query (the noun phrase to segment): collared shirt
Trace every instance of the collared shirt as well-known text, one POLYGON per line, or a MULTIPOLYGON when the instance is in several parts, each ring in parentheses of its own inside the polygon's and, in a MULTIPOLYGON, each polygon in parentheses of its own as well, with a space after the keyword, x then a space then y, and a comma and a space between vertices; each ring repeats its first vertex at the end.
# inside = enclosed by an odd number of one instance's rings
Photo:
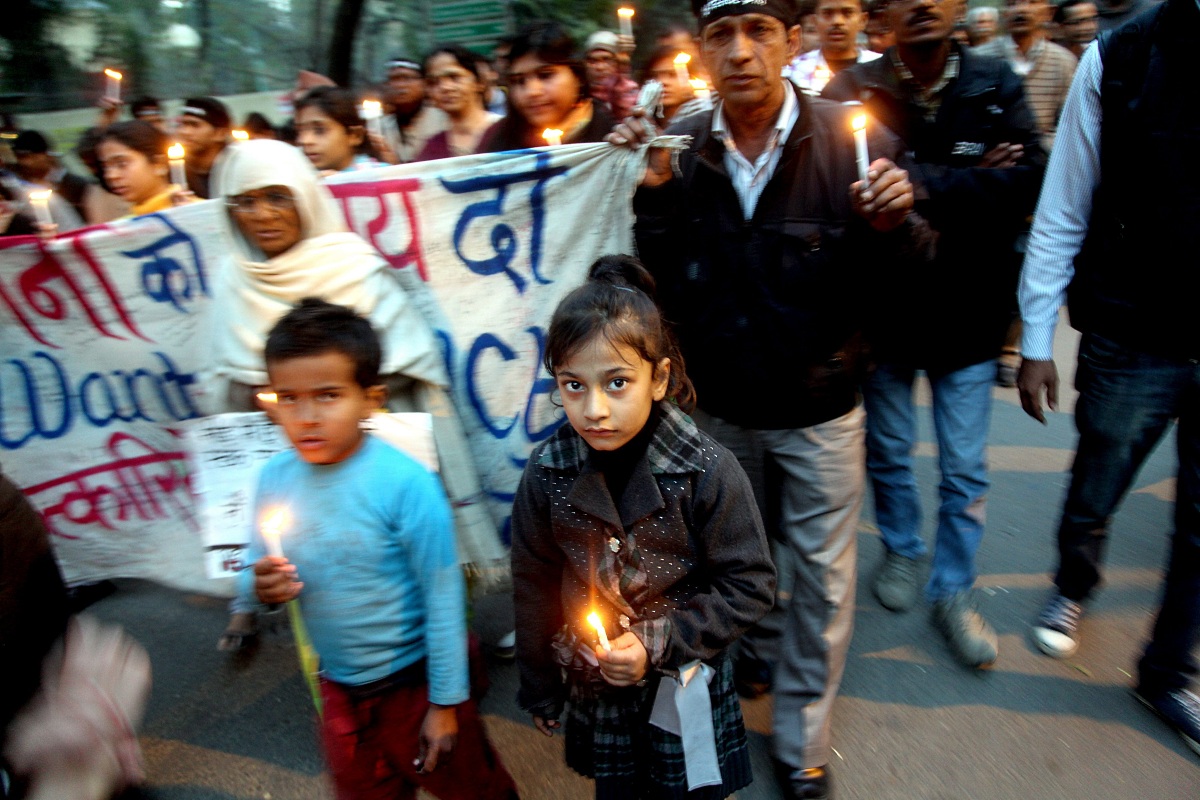
MULTIPOLYGON (((783 69, 783 77, 789 79, 807 93, 815 96, 819 95, 833 77, 833 73, 821 49, 818 48, 798 56, 783 69)), ((857 63, 865 63, 879 58, 881 54, 860 47, 857 51, 857 63)))
POLYGON ((782 148, 799 117, 799 109, 794 90, 789 82, 783 81, 785 95, 783 105, 777 118, 774 132, 763 151, 753 163, 742 154, 732 136, 727 132, 724 118, 723 103, 718 103, 714 110, 712 122, 712 134, 725 145, 724 165, 739 199, 745 219, 751 219, 764 188, 777 167, 782 155, 782 148))
POLYGON ((1081 248, 1088 230, 1094 192, 1100 180, 1100 134, 1101 122, 1100 85, 1103 67, 1099 49, 1093 42, 1084 53, 1067 97, 1058 129, 1061 134, 1051 154, 1028 243, 1019 289, 1021 315, 1024 322, 1022 356, 1034 360, 1050 360, 1053 356, 1053 339, 1059 309, 1064 303, 1066 290, 1074 274, 1074 258, 1081 248))
POLYGON ((942 96, 948 85, 958 77, 960 57, 956 51, 951 50, 942 74, 934 84, 927 88, 917 80, 911 71, 898 55, 898 51, 894 47, 891 51, 892 63, 902 84, 911 90, 912 99, 922 108, 927 122, 934 123, 942 101, 942 96))

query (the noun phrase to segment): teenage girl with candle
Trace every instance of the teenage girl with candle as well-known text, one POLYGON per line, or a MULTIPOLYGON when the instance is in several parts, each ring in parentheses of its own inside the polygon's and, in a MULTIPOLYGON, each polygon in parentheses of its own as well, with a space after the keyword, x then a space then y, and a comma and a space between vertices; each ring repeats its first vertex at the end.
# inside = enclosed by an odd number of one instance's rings
POLYGON ((296 131, 296 143, 316 169, 324 175, 383 166, 373 155, 354 94, 348 90, 331 86, 320 86, 311 90, 295 104, 294 124, 296 131))
POLYGON ((636 259, 610 255, 592 266, 587 283, 562 300, 550 323, 543 362, 554 378, 568 422, 532 453, 515 498, 512 521, 520 703, 543 733, 553 735, 566 705, 566 758, 569 766, 596 781, 596 798, 722 798, 751 783, 750 760, 727 648, 772 607, 775 573, 750 484, 734 455, 699 430, 686 414, 695 396, 676 345, 652 297, 655 282, 636 259), (587 619, 596 612, 610 642, 604 642, 587 619), (680 714, 652 713, 657 701, 680 714))
POLYGON ((599 142, 613 128, 614 120, 606 108, 589 97, 584 66, 576 54, 576 42, 557 22, 536 22, 525 28, 513 39, 508 73, 509 113, 485 138, 480 152, 491 152, 545 146, 543 131, 553 129, 562 130, 562 143, 599 142))
POLYGON ((106 128, 96 147, 97 157, 102 168, 106 184, 112 192, 132 205, 128 217, 151 213, 197 201, 193 193, 170 182, 167 154, 169 143, 166 135, 149 123, 136 120, 117 123, 106 128))

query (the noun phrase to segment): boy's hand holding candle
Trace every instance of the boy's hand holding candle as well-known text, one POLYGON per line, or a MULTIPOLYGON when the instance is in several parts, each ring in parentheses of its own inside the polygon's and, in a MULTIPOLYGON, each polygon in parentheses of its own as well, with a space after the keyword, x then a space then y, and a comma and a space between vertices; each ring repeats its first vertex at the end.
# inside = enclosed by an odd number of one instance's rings
POLYGON ((263 520, 260 529, 268 554, 259 560, 254 566, 256 594, 261 602, 269 604, 280 604, 296 599, 303 587, 302 583, 296 580, 296 567, 284 557, 281 540, 284 531, 288 524, 288 515, 286 509, 281 508, 268 513, 263 520))

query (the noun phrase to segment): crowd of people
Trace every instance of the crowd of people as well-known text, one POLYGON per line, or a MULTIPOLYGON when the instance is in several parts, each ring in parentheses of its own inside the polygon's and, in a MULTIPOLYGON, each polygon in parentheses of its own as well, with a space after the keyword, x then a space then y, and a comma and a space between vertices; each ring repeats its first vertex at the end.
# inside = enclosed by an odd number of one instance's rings
MULTIPOLYGON (((1200 755, 1200 700, 1191 690, 1200 620, 1200 449, 1194 403, 1200 380, 1200 335, 1188 316, 1200 279, 1177 264, 1196 236, 1197 192, 1179 173, 1200 121, 1180 60, 1200 12, 1194 0, 1011 0, 967 12, 962 0, 693 0, 697 27, 665 29, 634 79, 630 36, 599 30, 581 46, 556 22, 530 24, 485 57, 453 44, 387 62, 379 125, 361 103, 372 96, 302 72, 287 125, 247 119, 235 141, 230 112, 217 98, 187 98, 170 134, 186 147, 186 185, 171 180, 162 107, 149 98, 131 104, 129 122, 109 103, 77 149, 92 178, 64 171, 45 135, 24 130, 13 140, 14 166, 0 175, 8 235, 55 232, 213 197, 224 198, 238 254, 220 300, 238 311, 217 345, 230 409, 266 408, 294 445, 263 472, 258 507, 281 501, 294 510, 296 531, 286 559, 257 533, 222 648, 239 650, 253 635, 257 607, 299 600, 321 663, 322 737, 338 796, 516 797, 518 790, 479 725, 455 537, 483 541, 453 500, 479 479, 460 451, 442 483, 358 426, 378 407, 427 409, 440 419, 439 455, 463 446, 434 341, 382 260, 340 220, 322 178, 346 170, 585 141, 642 149, 662 130, 687 137, 682 152, 652 149, 634 199, 636 255, 601 258, 549 319, 544 359, 567 423, 531 454, 511 512, 515 631, 499 648, 516 654, 521 704, 543 734, 564 733, 567 764, 595 781, 596 797, 725 797, 753 780, 738 698, 771 693, 774 776, 785 798, 832 798, 830 729, 854 621, 858 518, 869 486, 883 545, 870 587, 883 608, 903 614, 923 602, 950 652, 968 669, 988 669, 1000 656, 997 636, 975 602, 976 554, 985 531, 988 435, 994 386, 1016 387, 1025 411, 1039 422, 1059 398, 1051 344, 1062 305, 1080 331, 1078 444, 1060 524, 1055 584, 1032 628, 1034 645, 1053 658, 1077 652, 1087 603, 1101 582, 1109 521, 1146 457, 1176 420, 1179 460, 1174 530, 1157 618, 1136 675, 1134 694, 1200 755), (927 544, 914 464, 918 413, 913 384, 928 380, 940 478, 936 533, 927 544), (29 190, 53 188, 52 226, 26 212, 29 190), (862 112, 872 120, 862 149, 850 133, 862 112), (640 87, 660 83, 659 103, 637 106, 640 87)), ((40 548, 39 573, 59 592, 40 548)))

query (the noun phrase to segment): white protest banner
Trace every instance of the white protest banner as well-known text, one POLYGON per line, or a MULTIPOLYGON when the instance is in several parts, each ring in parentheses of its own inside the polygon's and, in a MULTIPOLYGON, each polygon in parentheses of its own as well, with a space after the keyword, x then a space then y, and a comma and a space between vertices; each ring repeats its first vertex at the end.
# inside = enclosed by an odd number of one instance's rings
MULTIPOLYGON (((252 516, 258 476, 268 459, 290 446, 281 428, 274 424, 264 412, 215 414, 186 424, 184 434, 199 515, 203 525, 207 575, 213 578, 233 578, 245 565, 245 552, 254 520, 252 516)), ((431 417, 424 413, 379 413, 372 417, 371 432, 412 457, 428 469, 436 472, 438 467, 431 417)))
MULTIPOLYGON (((214 282, 232 263, 223 203, 213 201, 89 229, 45 244, 29 238, 0 240, 0 464, 44 515, 69 582, 124 576, 154 579, 187 589, 215 591, 206 579, 200 524, 180 441, 182 421, 222 411, 200 376, 210 368, 212 329, 227 322, 210 304, 214 282)), ((598 144, 469 157, 338 175, 329 182, 349 221, 396 268, 438 334, 452 381, 452 390, 494 517, 506 532, 512 495, 529 451, 561 424, 562 414, 550 401, 551 382, 540 365, 546 326, 558 299, 581 282, 589 265, 602 254, 632 251, 632 199, 645 155, 598 144)))

